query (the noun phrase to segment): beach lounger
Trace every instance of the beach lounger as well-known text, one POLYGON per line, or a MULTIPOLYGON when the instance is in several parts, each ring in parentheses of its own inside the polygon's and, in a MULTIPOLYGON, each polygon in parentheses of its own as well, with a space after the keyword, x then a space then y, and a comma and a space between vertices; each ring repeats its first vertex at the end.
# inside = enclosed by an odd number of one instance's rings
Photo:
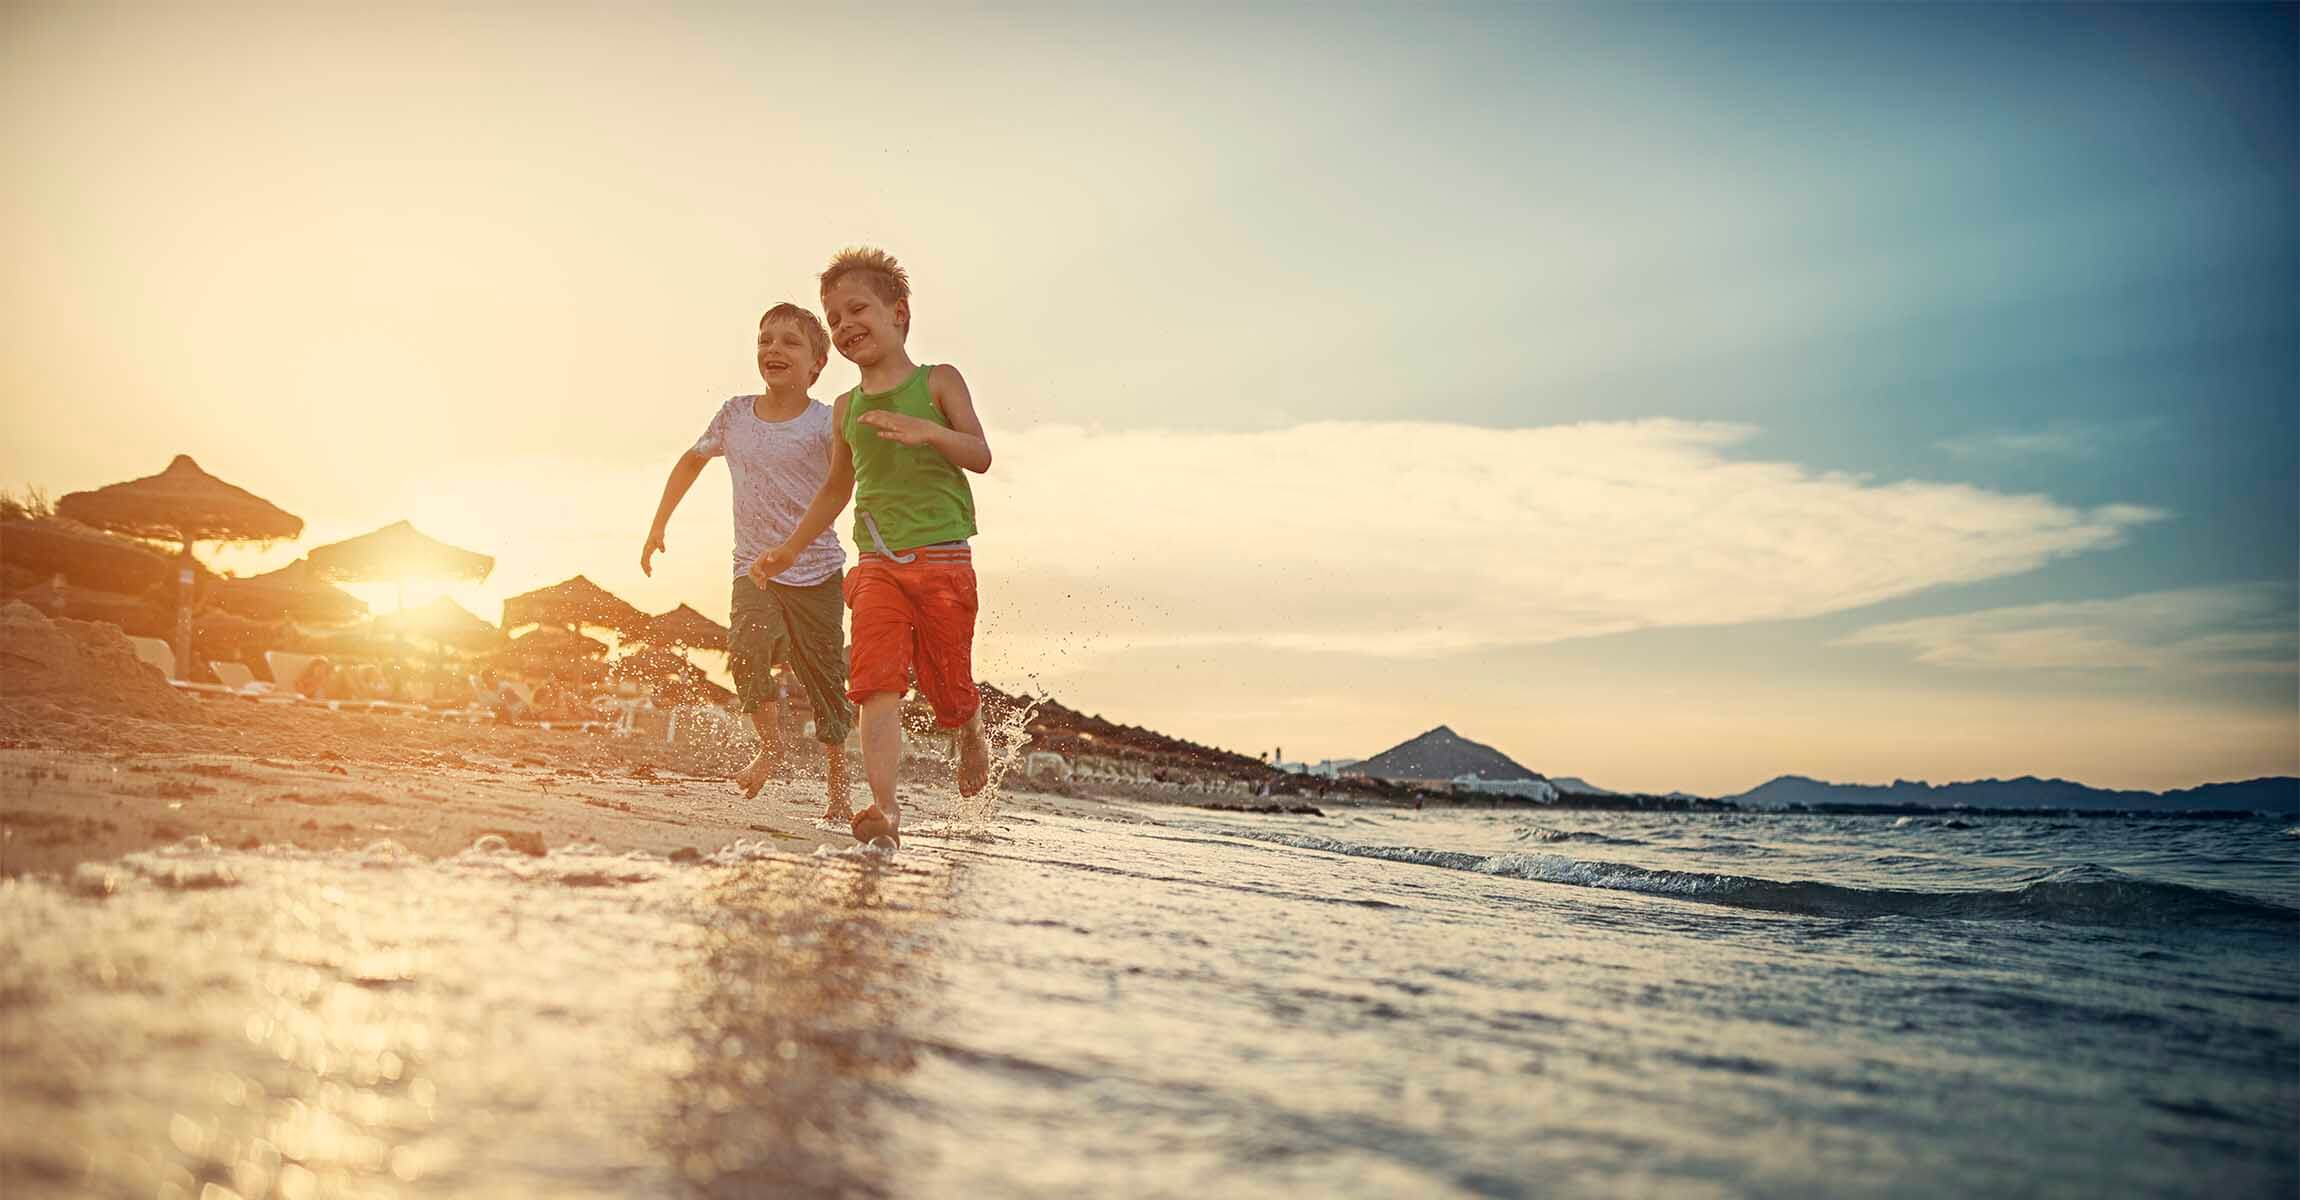
POLYGON ((229 693, 240 697, 273 704, 294 703, 292 699, 274 695, 272 685, 255 679, 251 670, 241 663, 211 659, 209 666, 229 693))
POLYGON ((169 643, 160 639, 130 635, 129 640, 140 660, 158 669, 171 687, 194 694, 211 695, 230 695, 232 690, 222 685, 198 683, 181 679, 176 676, 174 649, 169 643))
POLYGON ((637 733, 637 717, 640 712, 651 707, 649 699, 633 685, 625 682, 615 695, 597 695, 592 701, 592 709, 610 723, 609 732, 619 737, 637 733))
POLYGON ((280 694, 303 699, 297 691, 296 685, 312 662, 322 656, 278 651, 265 651, 263 656, 272 676, 273 691, 280 694))

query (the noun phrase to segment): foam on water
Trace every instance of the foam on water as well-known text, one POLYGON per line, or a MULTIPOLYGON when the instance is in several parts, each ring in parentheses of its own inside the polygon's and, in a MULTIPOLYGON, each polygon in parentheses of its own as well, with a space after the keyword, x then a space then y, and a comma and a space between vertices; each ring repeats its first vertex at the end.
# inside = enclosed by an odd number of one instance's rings
MULTIPOLYGON (((1759 910, 1828 917, 1908 916, 1971 919, 2036 919, 2080 924, 2187 925, 2261 924, 2300 928, 2300 910, 2252 897, 2176 883, 2136 879, 2112 869, 2083 864, 2053 869, 2011 888, 1942 890, 1868 888, 1805 880, 1782 881, 1747 875, 1649 868, 1615 861, 1592 861, 1551 854, 1487 853, 1389 845, 1369 845, 1313 834, 1245 830, 1235 836, 1339 855, 1370 858, 1549 883, 1632 892, 1759 910)), ((1597 838, 1608 845, 1640 845, 1636 839, 1597 838)))
POLYGON ((1063 815, 1065 805, 955 840, 914 827, 899 854, 852 846, 796 853, 760 838, 680 861, 580 844, 533 855, 497 836, 435 861, 384 841, 358 851, 226 850, 196 838, 54 883, 0 883, 0 1190, 16 1195, 790 1196, 1167 1194, 1893 1196, 1923 1194, 2292 1194, 2300 1169, 2300 978, 2289 911, 2251 894, 2300 862, 2277 826, 1894 829, 1888 820, 1543 814, 1539 834, 1508 814, 1353 814, 1328 820, 1113 808, 1111 822, 1063 815))
POLYGON ((0 1135, 0 1177, 14 1197, 52 1188, 97 1194, 197 1195, 212 1182, 245 1197, 353 1194, 400 1188, 442 1196, 658 1194, 721 1181, 719 1147, 665 1160, 663 1122, 707 1048, 684 1022, 696 995, 732 982, 696 968, 694 956, 731 901, 776 918, 778 937, 809 937, 900 896, 932 892, 932 872, 892 869, 881 854, 811 859, 740 841, 692 864, 580 844, 530 856, 491 836, 438 861, 414 858, 390 842, 343 854, 278 847, 229 852, 201 839, 81 871, 65 886, 12 880, 0 890, 0 1057, 11 1065, 0 1085, 12 1132, 0 1135), (89 1139, 104 1130, 144 1131, 123 1141, 89 1139))

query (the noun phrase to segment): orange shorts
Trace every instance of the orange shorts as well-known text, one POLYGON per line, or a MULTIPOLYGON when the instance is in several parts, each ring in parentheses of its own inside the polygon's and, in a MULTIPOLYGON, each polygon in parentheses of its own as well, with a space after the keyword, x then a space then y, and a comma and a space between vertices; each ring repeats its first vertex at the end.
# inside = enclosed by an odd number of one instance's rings
POLYGON ((960 545, 919 547, 912 562, 902 564, 875 553, 862 553, 844 580, 844 597, 852 615, 847 697, 858 703, 873 694, 908 691, 914 670, 918 687, 932 706, 938 726, 958 727, 975 715, 981 702, 971 669, 971 650, 978 600, 970 549, 960 545))

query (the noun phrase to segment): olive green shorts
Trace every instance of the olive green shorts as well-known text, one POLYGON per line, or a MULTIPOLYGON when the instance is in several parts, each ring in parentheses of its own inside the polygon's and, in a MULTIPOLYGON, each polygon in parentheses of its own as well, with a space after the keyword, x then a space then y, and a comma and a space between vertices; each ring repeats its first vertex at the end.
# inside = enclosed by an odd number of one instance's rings
POLYGON ((771 582, 763 589, 746 575, 733 579, 729 646, 731 671, 743 709, 754 712, 777 698, 771 670, 777 662, 788 663, 806 690, 813 712, 817 739, 828 744, 843 742, 853 723, 853 710, 846 697, 847 659, 843 636, 843 572, 812 585, 794 586, 771 582))

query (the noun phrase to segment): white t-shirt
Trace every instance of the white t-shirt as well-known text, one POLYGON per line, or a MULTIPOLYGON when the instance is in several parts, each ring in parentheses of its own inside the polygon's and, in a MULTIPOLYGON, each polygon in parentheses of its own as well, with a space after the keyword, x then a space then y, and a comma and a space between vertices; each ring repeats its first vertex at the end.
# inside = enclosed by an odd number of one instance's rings
MULTIPOLYGON (((759 555, 787 540, 827 478, 834 430, 831 407, 815 401, 786 422, 763 421, 754 413, 755 396, 741 395, 727 400, 691 449, 703 457, 726 456, 732 477, 732 502, 734 534, 733 575, 743 576, 759 555)), ((826 528, 775 581, 790 586, 807 586, 821 581, 844 567, 844 552, 833 529, 826 528)))

